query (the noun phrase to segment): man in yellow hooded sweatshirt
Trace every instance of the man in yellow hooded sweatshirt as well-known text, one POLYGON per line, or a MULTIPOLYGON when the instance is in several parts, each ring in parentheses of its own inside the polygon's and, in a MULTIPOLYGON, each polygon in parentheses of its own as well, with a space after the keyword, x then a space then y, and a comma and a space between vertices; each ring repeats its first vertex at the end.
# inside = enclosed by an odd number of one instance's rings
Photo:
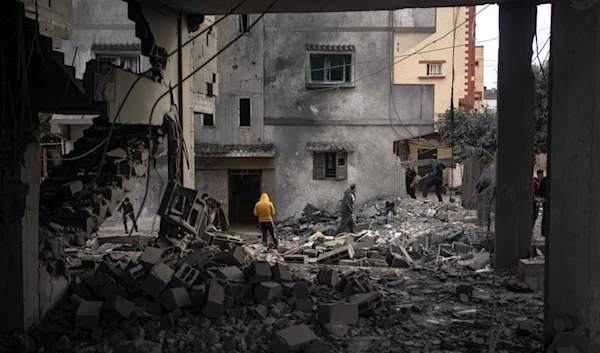
POLYGON ((271 201, 270 203, 269 196, 264 192, 261 196, 260 200, 255 206, 254 211, 254 215, 259 218, 259 222, 263 237, 263 244, 268 247, 267 237, 269 231, 275 245, 277 248, 278 242, 275 236, 273 224, 273 217, 275 214, 275 210, 271 201))

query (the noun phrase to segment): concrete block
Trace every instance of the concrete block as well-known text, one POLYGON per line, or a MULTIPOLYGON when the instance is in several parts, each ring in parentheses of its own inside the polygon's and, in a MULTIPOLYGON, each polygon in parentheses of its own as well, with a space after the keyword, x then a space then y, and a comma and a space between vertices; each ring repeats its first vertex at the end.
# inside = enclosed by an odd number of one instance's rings
POLYGON ((61 186, 61 191, 66 197, 71 197, 82 191, 83 191, 84 187, 82 181, 78 180, 77 180, 66 183, 61 186))
POLYGON ((133 169, 135 176, 140 177, 142 177, 146 175, 147 170, 147 166, 145 165, 136 163, 133 168, 133 169))
POLYGON ((519 280, 528 284, 529 288, 533 290, 540 290, 544 289, 544 277, 545 271, 544 267, 545 261, 542 257, 542 259, 522 259, 519 261, 518 276, 519 280))
POLYGON ((283 289, 280 283, 272 282, 264 282, 254 288, 254 293, 253 297, 256 303, 264 303, 275 298, 283 296, 283 289))
POLYGON ((225 310, 225 288, 214 279, 210 284, 207 295, 207 299, 203 311, 204 316, 212 319, 216 319, 220 317, 224 314, 225 310))
POLYGON ((311 249, 303 249, 302 251, 302 255, 306 255, 312 258, 314 258, 318 257, 319 253, 320 252, 316 249, 315 249, 309 248, 311 249))
POLYGON ((309 256, 307 255, 286 255, 288 256, 284 256, 284 261, 287 263, 304 264, 308 264, 308 260, 309 256))
POLYGON ((317 260, 320 263, 335 263, 343 259, 352 259, 355 253, 352 245, 345 245, 325 253, 320 256, 317 260))
POLYGON ((191 266, 197 269, 201 269, 212 260, 212 256, 209 252, 202 250, 195 250, 183 260, 183 263, 191 266))
POLYGON ((164 263, 160 263, 155 266, 142 284, 141 289, 151 297, 155 299, 159 297, 160 293, 164 290, 172 279, 175 271, 165 264, 164 263))
POLYGON ((128 320, 132 313, 135 306, 132 302, 120 296, 117 296, 112 299, 106 302, 103 309, 103 315, 107 320, 112 321, 122 319, 128 320))
POLYGON ((391 254, 388 258, 387 264, 388 263, 390 267, 401 268, 409 268, 410 266, 408 262, 400 255, 396 254, 391 254))
POLYGON ((331 323, 336 324, 348 324, 350 325, 358 323, 359 317, 358 304, 346 303, 329 303, 325 304, 318 304, 318 317, 321 324, 331 323))
POLYGON ((474 270, 478 270, 484 268, 491 263, 490 253, 485 251, 483 251, 478 253, 473 257, 472 262, 467 266, 470 268, 474 270))
POLYGON ((138 261, 142 264, 147 271, 151 269, 161 260, 163 253, 163 249, 147 246, 144 251, 144 252, 140 257, 138 261))
POLYGON ((357 267, 361 266, 361 262, 362 261, 353 259, 353 260, 348 259, 344 259, 339 261, 339 266, 357 267))
POLYGON ((190 289, 188 293, 190 297, 190 299, 192 303, 192 307, 200 310, 203 308, 206 301, 206 289, 205 285, 195 285, 190 289))
POLYGON ((298 298, 309 298, 310 296, 311 291, 312 287, 310 283, 305 281, 300 281, 296 283, 295 284, 292 293, 292 295, 298 298))
POLYGON ((168 312, 175 310, 177 308, 187 308, 192 306, 192 302, 187 290, 181 287, 169 289, 162 293, 160 297, 162 305, 168 312))
POLYGON ((79 296, 84 299, 88 300, 92 300, 93 298, 93 294, 86 288, 84 283, 83 283, 79 277, 76 277, 71 283, 70 288, 73 293, 79 296))
POLYGON ((294 351, 300 351, 318 339, 312 330, 306 325, 297 325, 278 331, 273 337, 269 347, 272 353, 286 353, 294 351))
POLYGON ((227 286, 227 295, 236 298, 248 298, 252 296, 252 286, 246 284, 234 283, 228 283, 227 286))
POLYGON ((370 218, 375 217, 378 213, 377 208, 376 210, 375 206, 374 206, 369 207, 369 208, 362 212, 362 214, 368 218, 370 218))
POLYGON ((116 268, 115 273, 117 276, 117 283, 122 286, 125 290, 132 290, 138 287, 138 283, 137 280, 132 274, 129 270, 117 269, 116 268))
POLYGON ((244 272, 245 276, 248 284, 257 284, 263 282, 270 281, 272 278, 272 272, 270 264, 266 262, 253 262, 244 272))
POLYGON ((93 330, 97 328, 100 320, 100 317, 104 303, 103 302, 87 301, 83 300, 79 305, 75 315, 75 327, 76 327, 88 330, 93 330))
POLYGON ((232 282, 234 282, 241 283, 246 281, 244 274, 238 267, 234 266, 231 266, 227 267, 222 267, 217 269, 217 271, 216 276, 225 280, 232 282))
POLYGON ((330 334, 338 337, 342 337, 346 335, 349 330, 349 326, 348 325, 338 324, 324 324, 323 326, 330 334))
POLYGON ((292 274, 290 272, 287 266, 280 264, 275 264, 272 268, 273 278, 275 281, 280 283, 287 282, 292 282, 293 280, 292 274))
POLYGON ((322 285, 335 286, 337 285, 339 280, 339 276, 340 276, 338 271, 334 269, 327 269, 323 268, 325 269, 321 269, 317 275, 317 282, 322 285))
POLYGON ((312 313, 314 308, 314 304, 313 304, 312 300, 311 300, 307 298, 296 298, 295 305, 295 310, 308 313, 312 313))
POLYGON ((244 264, 246 257, 246 253, 241 246, 235 246, 233 249, 224 251, 215 255, 212 261, 230 266, 239 266, 244 264))
POLYGON ((118 162, 117 167, 117 174, 121 176, 126 176, 128 177, 132 175, 133 170, 132 166, 130 162, 126 160, 118 162))
POLYGON ((288 296, 292 295, 293 290, 296 284, 292 282, 283 282, 282 285, 282 287, 284 291, 284 295, 288 296))
POLYGON ((177 288, 181 287, 182 288, 189 289, 194 283, 198 277, 200 273, 197 269, 194 268, 189 265, 184 263, 174 275, 169 285, 170 288, 177 288))
POLYGON ((126 297, 128 295, 125 289, 120 285, 111 277, 104 273, 100 272, 96 272, 96 274, 88 281, 88 285, 94 292, 98 297, 104 299, 102 300, 108 301, 119 295, 126 297))
POLYGON ((362 316, 368 316, 373 315, 379 313, 383 309, 384 305, 381 299, 381 294, 375 291, 373 292, 358 294, 353 295, 348 298, 349 303, 358 305, 359 315, 362 316))

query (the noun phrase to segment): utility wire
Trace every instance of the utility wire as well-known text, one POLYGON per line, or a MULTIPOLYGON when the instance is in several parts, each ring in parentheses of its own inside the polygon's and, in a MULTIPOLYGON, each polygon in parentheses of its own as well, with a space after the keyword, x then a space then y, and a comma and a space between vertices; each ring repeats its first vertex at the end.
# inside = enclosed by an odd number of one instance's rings
MULTIPOLYGON (((207 60, 204 63, 194 70, 175 85, 156 99, 149 115, 148 128, 148 135, 149 143, 152 144, 152 118, 155 110, 160 100, 167 96, 171 91, 191 78, 199 71, 211 62, 245 35, 243 31, 235 38, 207 60)), ((150 183, 150 164, 148 164, 146 179, 146 188, 143 199, 137 214, 136 219, 140 216, 142 210, 147 199, 150 183)), ((279 0, 273 0, 265 10, 248 28, 248 30, 252 29, 255 25, 259 23, 262 19, 275 4, 279 0)))

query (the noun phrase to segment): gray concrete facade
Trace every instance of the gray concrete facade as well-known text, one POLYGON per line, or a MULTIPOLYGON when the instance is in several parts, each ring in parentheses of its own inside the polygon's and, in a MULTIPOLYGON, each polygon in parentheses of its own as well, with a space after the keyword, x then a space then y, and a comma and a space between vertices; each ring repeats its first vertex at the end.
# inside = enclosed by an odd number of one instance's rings
MULTIPOLYGON (((196 123, 196 142, 229 145, 246 145, 250 151, 254 145, 273 144, 275 148, 275 169, 262 172, 263 193, 268 190, 277 210, 277 220, 299 215, 307 202, 325 209, 336 209, 344 191, 350 183, 357 183, 359 201, 398 191, 398 159, 392 152, 393 141, 433 132, 433 85, 392 85, 393 33, 397 31, 435 33, 435 9, 411 9, 409 10, 343 13, 295 14, 268 14, 219 58, 220 94, 216 101, 215 126, 203 127, 196 123), (310 54, 340 49, 351 56, 351 81, 347 87, 328 86, 308 87, 310 72, 310 54), (347 177, 313 181, 313 157, 315 152, 346 152, 347 177), (240 98, 250 98, 251 122, 249 127, 240 125, 240 98)), ((230 189, 227 169, 235 169, 236 162, 231 157, 231 168, 222 165, 217 169, 199 165, 196 171, 197 189, 225 194, 216 196, 226 200, 230 189)), ((219 24, 219 47, 224 46, 239 35, 239 16, 230 16, 219 24)), ((250 23, 259 16, 249 15, 250 23)), ((211 156, 204 155, 200 157, 209 160, 211 156)))

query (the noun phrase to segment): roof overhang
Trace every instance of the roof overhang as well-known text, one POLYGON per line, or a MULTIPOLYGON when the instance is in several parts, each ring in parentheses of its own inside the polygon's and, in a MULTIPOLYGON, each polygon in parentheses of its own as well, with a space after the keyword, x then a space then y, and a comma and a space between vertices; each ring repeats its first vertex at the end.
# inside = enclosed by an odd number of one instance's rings
MULTIPOLYGON (((370 1, 350 0, 331 0, 327 1, 315 0, 279 0, 270 8, 269 13, 304 13, 327 12, 363 11, 390 10, 406 8, 446 7, 483 5, 491 1, 479 0, 374 0, 370 1)), ((225 15, 240 4, 240 0, 160 0, 160 2, 178 10, 190 13, 213 15, 225 15)), ((270 6, 273 0, 246 0, 234 13, 262 13, 270 6)), ((513 3, 517 2, 542 3, 549 3, 549 0, 496 0, 495 3, 513 3)), ((159 0, 140 0, 141 2, 151 5, 159 0)))

